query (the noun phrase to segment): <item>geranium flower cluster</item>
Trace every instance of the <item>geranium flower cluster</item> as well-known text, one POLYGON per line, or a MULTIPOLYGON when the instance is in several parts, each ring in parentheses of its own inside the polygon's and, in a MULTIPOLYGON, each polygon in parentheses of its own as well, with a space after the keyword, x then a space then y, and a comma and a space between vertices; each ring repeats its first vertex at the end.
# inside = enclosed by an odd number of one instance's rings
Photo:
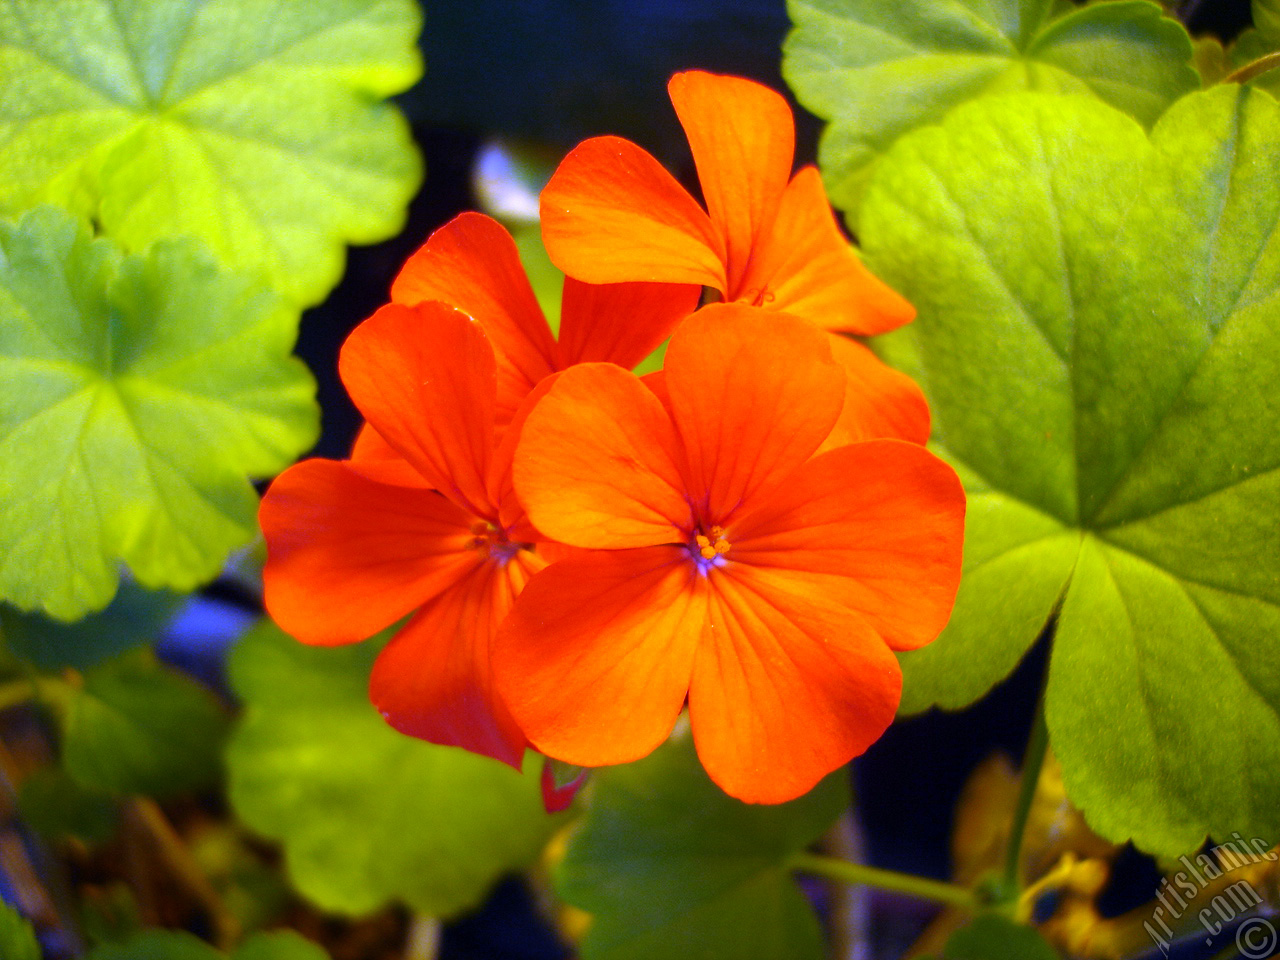
POLYGON ((894 717, 902 679, 894 653, 933 640, 949 617, 959 579, 964 497, 954 472, 922 447, 929 431, 928 410, 917 386, 840 332, 875 334, 910 321, 913 308, 867 271, 840 232, 813 167, 792 174, 794 131, 790 109, 778 94, 747 80, 688 71, 672 78, 669 91, 694 153, 705 210, 648 153, 618 137, 589 139, 567 156, 542 194, 543 237, 552 260, 566 272, 559 339, 547 326, 505 228, 480 214, 464 214, 438 230, 405 265, 386 305, 351 333, 340 354, 341 379, 367 422, 348 461, 306 460, 279 476, 264 497, 260 515, 267 542, 266 605, 279 625, 305 643, 355 642, 411 614, 374 664, 370 697, 392 726, 414 736, 483 753, 518 767, 528 746, 568 764, 593 767, 643 758, 668 736, 686 705, 698 754, 716 784, 746 802, 778 803, 795 797, 875 742, 894 717), (670 337, 663 370, 642 379, 628 371, 670 337))

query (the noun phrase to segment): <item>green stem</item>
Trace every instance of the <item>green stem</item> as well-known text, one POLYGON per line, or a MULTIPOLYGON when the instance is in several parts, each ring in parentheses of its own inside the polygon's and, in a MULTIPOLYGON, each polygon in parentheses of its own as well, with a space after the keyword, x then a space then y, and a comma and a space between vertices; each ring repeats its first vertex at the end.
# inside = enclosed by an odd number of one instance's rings
POLYGON ((1280 52, 1271 52, 1241 67, 1225 77, 1221 82, 1244 84, 1258 76, 1280 66, 1280 52))
POLYGON ((969 889, 955 884, 873 867, 819 854, 799 853, 789 858, 788 867, 796 871, 825 877, 849 884, 868 886, 942 903, 975 912, 981 905, 977 896, 969 889))
POLYGON ((1048 746, 1048 735, 1042 694, 1038 702, 1020 773, 1020 790, 1012 822, 1009 843, 1006 854, 1002 888, 1005 896, 1014 896, 1021 890, 1023 883, 1021 861, 1026 827, 1048 746))

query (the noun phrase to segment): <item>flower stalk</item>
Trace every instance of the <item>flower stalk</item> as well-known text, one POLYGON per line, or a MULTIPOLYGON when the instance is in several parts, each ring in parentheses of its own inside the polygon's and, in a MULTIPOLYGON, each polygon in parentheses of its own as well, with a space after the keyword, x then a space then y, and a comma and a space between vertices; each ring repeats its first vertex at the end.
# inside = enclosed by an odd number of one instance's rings
POLYGON ((856 863, 824 855, 802 852, 791 857, 786 864, 791 870, 835 880, 842 883, 867 886, 898 893, 976 912, 983 905, 974 891, 956 884, 856 863))
POLYGON ((1020 777, 1020 790, 1014 814, 1006 856, 1002 888, 1005 895, 1013 899, 1021 889, 1023 884, 1021 861, 1027 823, 1039 780, 1048 745, 1043 693, 1037 704, 1035 716, 1024 756, 1020 777))

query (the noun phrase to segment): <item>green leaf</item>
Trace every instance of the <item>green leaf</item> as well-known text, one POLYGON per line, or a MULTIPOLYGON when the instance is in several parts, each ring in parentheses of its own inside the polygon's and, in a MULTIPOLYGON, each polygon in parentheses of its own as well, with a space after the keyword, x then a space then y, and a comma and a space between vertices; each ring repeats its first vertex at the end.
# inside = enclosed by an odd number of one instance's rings
POLYGON ((1058 955, 1039 933, 1027 926, 1018 924, 999 914, 985 912, 951 936, 943 950, 944 960, 1058 960, 1058 955))
POLYGON ((594 916, 582 947, 583 960, 618 960, 732 956, 741 960, 793 960, 824 957, 822 936, 812 909, 788 872, 787 860, 814 842, 850 803, 845 771, 838 771, 805 796, 780 806, 746 805, 725 795, 704 774, 689 737, 684 734, 639 762, 596 772, 589 812, 575 833, 555 879, 562 897, 594 916))
POLYGON ((32 927, 19 913, 4 902, 0 900, 0 955, 7 960, 41 960, 42 953, 32 927))
POLYGON ((403 117, 382 98, 410 87, 422 70, 415 42, 422 18, 410 0, 211 0, 3 0, 0 11, 0 211, 17 212, 43 202, 67 206, 96 222, 130 249, 140 250, 159 238, 188 235, 202 238, 226 266, 263 274, 300 304, 319 302, 341 275, 345 242, 368 243, 397 233, 422 172, 403 117))
POLYGON ((196 682, 154 661, 148 654, 140 653, 119 658, 85 673, 83 687, 73 689, 66 707, 62 754, 63 768, 85 789, 117 793, 140 793, 160 796, 213 783, 220 773, 220 754, 227 726, 226 712, 211 692, 196 682))
POLYGON ((1200 74, 1203 86, 1208 87, 1220 82, 1232 69, 1230 56, 1219 39, 1209 35, 1195 38, 1194 45, 1195 52, 1194 61, 1197 70, 1200 74))
POLYGON ((1252 0, 1252 17, 1254 24, 1258 31, 1274 44, 1280 44, 1280 0, 1252 0))
POLYGON ((917 713, 935 704, 948 709, 962 708, 985 694, 995 682, 1012 672, 1032 640, 1040 634, 1064 592, 1079 549, 1080 535, 1052 518, 1006 495, 989 490, 979 491, 969 484, 963 574, 952 618, 940 639, 920 650, 899 655, 905 678, 899 713, 917 713))
POLYGON ((880 157, 904 133, 939 120, 953 107, 979 97, 1022 89, 1094 95, 1151 125, 1172 101, 1201 84, 1192 64, 1192 41, 1182 25, 1163 16, 1158 4, 1141 0, 1096 3, 1058 15, 1046 0, 917 0, 909 5, 892 0, 788 0, 794 27, 784 46, 783 74, 803 105, 829 123, 820 146, 820 164, 832 202, 856 220, 863 195, 880 157))
POLYGON ((455 748, 435 746, 398 733, 386 725, 368 701, 368 672, 381 644, 374 642, 334 649, 305 647, 267 623, 248 634, 232 654, 231 680, 246 709, 228 750, 229 797, 240 818, 252 829, 283 843, 288 871, 298 890, 326 910, 363 915, 396 899, 429 916, 449 916, 477 904, 500 874, 531 865, 560 820, 544 814, 536 770, 523 777, 499 762, 455 748))
POLYGON ((291 931, 279 931, 251 935, 232 955, 231 960, 327 960, 328 956, 325 950, 298 934, 291 931))
POLYGON ((289 356, 296 334, 298 313, 256 283, 219 272, 207 253, 190 241, 159 243, 144 256, 123 255, 107 240, 93 240, 64 213, 42 208, 13 225, 0 223, 0 552, 0 595, 25 611, 36 607, 67 621, 106 605, 116 590, 122 560, 142 587, 189 590, 218 573, 229 552, 255 537, 257 497, 247 477, 274 475, 314 441, 318 418, 313 382, 301 362, 289 356))
MULTIPOLYGON (((227 960, 227 956, 190 934, 182 931, 148 930, 132 937, 123 943, 102 945, 90 953, 88 960, 227 960)), ((231 955, 229 960, 327 960, 328 955, 322 948, 292 931, 252 934, 231 955)))
POLYGON ((118 811, 113 799, 100 793, 85 789, 64 771, 53 767, 46 767, 36 771, 23 780, 18 793, 18 808, 23 821, 47 837, 56 838, 71 835, 88 844, 102 843, 114 834, 118 821, 118 811))
POLYGON ((1280 838, 1280 654, 1274 641, 1280 627, 1280 397, 1280 229, 1280 106, 1267 94, 1232 85, 1186 96, 1146 136, 1136 122, 1095 100, 1027 94, 976 102, 899 142, 878 173, 864 209, 864 243, 870 265, 918 306, 920 316, 893 350, 914 360, 933 407, 937 448, 959 466, 975 504, 966 536, 966 571, 953 620, 932 648, 903 655, 909 708, 964 705, 1006 674, 1062 600, 1047 689, 1047 720, 1069 793, 1099 832, 1170 857, 1199 846, 1207 835, 1280 838))
POLYGON ((225 960, 225 956, 193 935, 182 931, 148 930, 135 935, 124 942, 100 945, 89 954, 88 960, 225 960))
POLYGON ((1224 838, 1232 828, 1274 843, 1278 835, 1271 801, 1280 785, 1276 770, 1280 762, 1280 659, 1275 644, 1252 645, 1251 637, 1280 637, 1280 605, 1182 579, 1157 565, 1090 537, 1083 550, 1063 610, 1053 654, 1046 710, 1068 791, 1096 831, 1114 837, 1125 835, 1141 822, 1144 845, 1160 851, 1191 850, 1207 831, 1224 838), (1099 718, 1106 717, 1107 736, 1099 736, 1099 718))
POLYGON ((55 671, 65 667, 85 670, 121 653, 155 640, 183 601, 180 595, 145 590, 130 581, 124 581, 107 607, 72 624, 61 623, 36 613, 26 614, 7 606, 0 606, 0 630, 10 650, 43 670, 55 671))

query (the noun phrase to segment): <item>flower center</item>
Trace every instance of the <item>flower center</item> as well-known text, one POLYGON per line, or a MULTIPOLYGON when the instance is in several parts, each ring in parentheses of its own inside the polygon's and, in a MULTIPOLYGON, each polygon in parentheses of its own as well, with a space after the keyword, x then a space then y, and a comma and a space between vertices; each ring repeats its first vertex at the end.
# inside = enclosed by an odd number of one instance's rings
POLYGON ((690 553, 700 573, 705 577, 712 568, 722 566, 726 563, 725 555, 731 550, 731 544, 725 539, 723 527, 716 525, 696 533, 689 545, 690 553))
POLYGON ((757 289, 753 288, 748 289, 742 299, 749 299, 750 305, 756 307, 760 307, 773 302, 776 298, 775 294, 766 287, 757 289))
POLYGON ((472 538, 467 545, 468 549, 486 551, 488 559, 503 567, 522 549, 529 545, 511 541, 508 537, 505 530, 491 522, 477 521, 471 525, 472 538))

